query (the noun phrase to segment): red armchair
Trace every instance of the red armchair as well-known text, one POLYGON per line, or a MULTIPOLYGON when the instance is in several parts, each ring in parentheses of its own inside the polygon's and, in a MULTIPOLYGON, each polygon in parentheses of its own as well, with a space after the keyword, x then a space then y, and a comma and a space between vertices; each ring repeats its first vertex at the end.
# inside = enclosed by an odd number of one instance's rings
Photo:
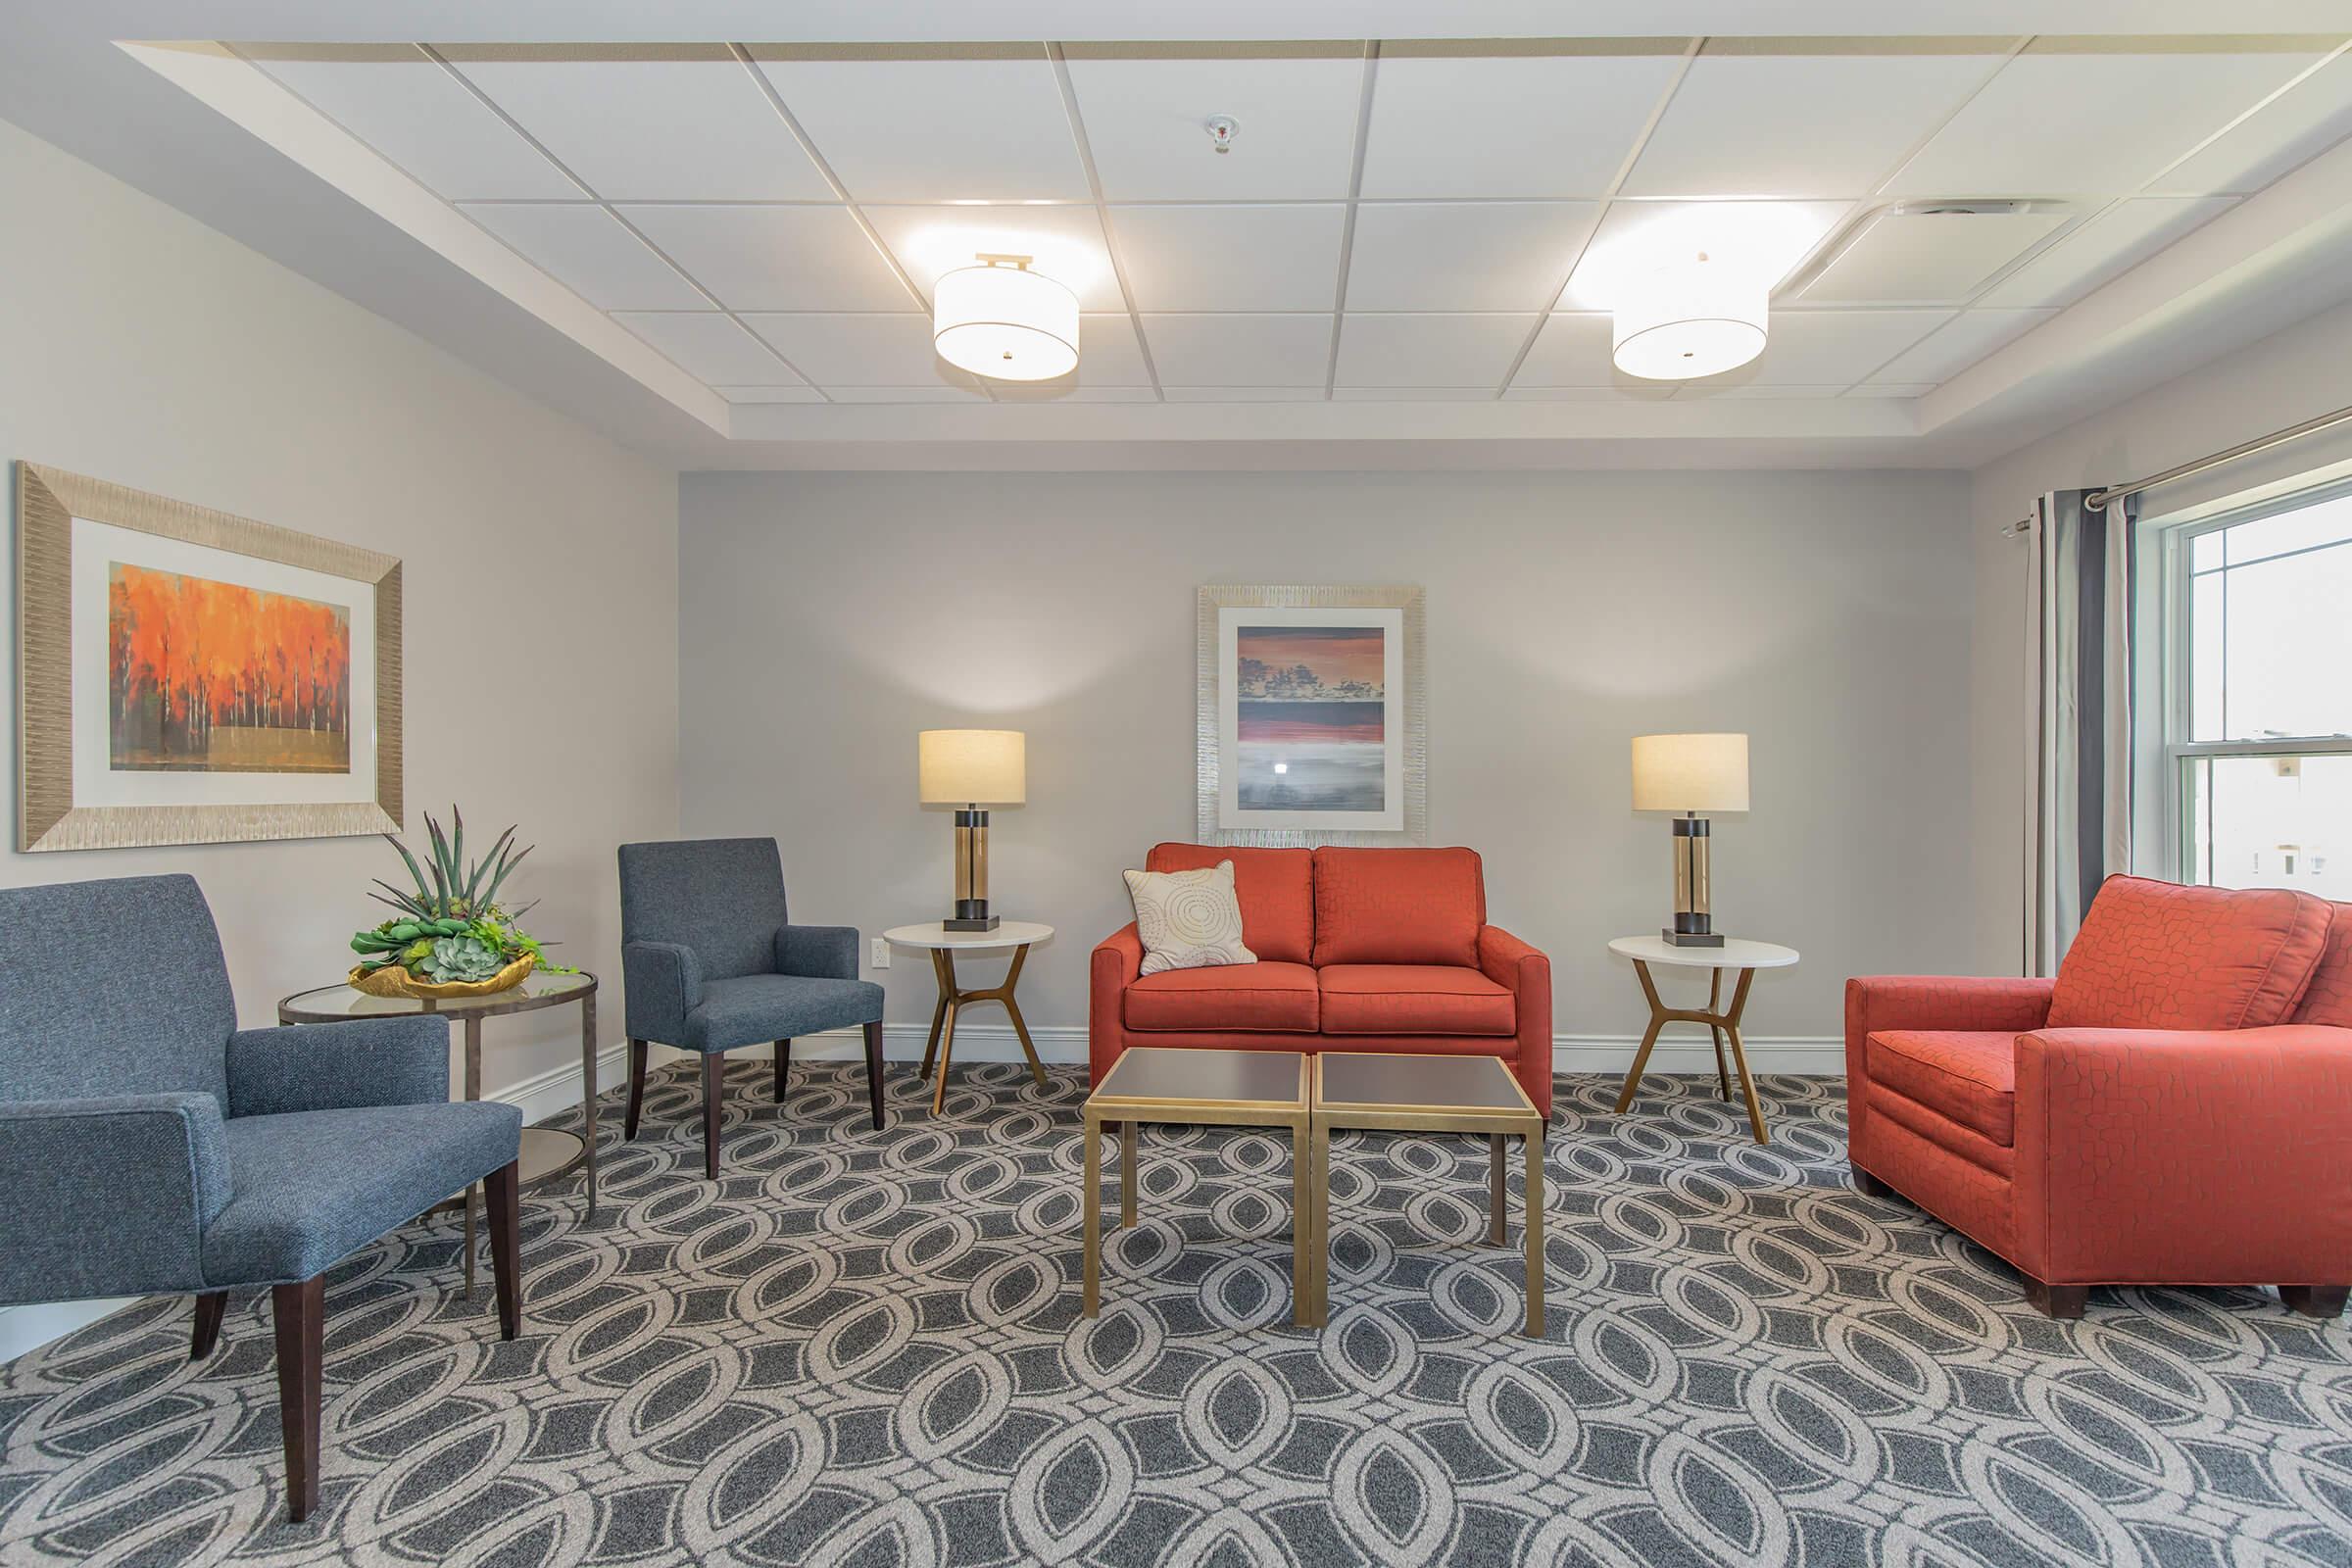
POLYGON ((2029 1300, 2052 1316, 2080 1316, 2092 1284, 2278 1285, 2290 1307, 2323 1317, 2340 1312, 2352 1281, 2352 907, 2276 889, 2235 892, 2116 877, 2102 887, 2055 980, 1872 977, 1848 981, 1845 1015, 1850 1162, 1863 1192, 1906 1198, 2009 1260, 2026 1276, 2029 1300))
POLYGON ((1165 872, 1234 861, 1246 944, 1258 962, 1139 975, 1144 951, 1132 922, 1093 950, 1090 977, 1090 1057, 1096 1082, 1129 1046, 1491 1054, 1509 1066, 1543 1115, 1550 1114, 1552 998, 1546 956, 1486 920, 1482 862, 1470 849, 1275 849, 1161 844, 1149 853, 1147 869, 1165 872))

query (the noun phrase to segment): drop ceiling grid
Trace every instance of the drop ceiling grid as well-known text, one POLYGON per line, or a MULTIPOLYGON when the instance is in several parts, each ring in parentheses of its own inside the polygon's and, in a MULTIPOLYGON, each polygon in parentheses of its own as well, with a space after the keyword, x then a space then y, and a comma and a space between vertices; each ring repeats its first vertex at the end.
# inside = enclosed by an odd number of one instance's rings
MULTIPOLYGON (((1171 307, 1138 295, 1132 259, 1112 208, 1156 209, 1338 207, 1340 233, 1329 295, 1330 310, 1309 313, 1327 322, 1327 346, 1320 395, 1336 401, 1342 392, 1394 392, 1397 387, 1342 386, 1343 343, 1349 316, 1450 317, 1526 316, 1526 312, 1475 309, 1411 308, 1408 303, 1378 310, 1348 310, 1347 298, 1362 209, 1469 203, 1509 203, 1514 199, 1498 195, 1440 196, 1400 193, 1365 198, 1367 161, 1378 101, 1384 50, 1378 40, 1360 43, 1360 84, 1353 107, 1348 179, 1344 196, 1231 195, 1209 199, 1107 192, 1092 153, 1090 132, 1061 44, 1039 44, 1037 59, 1050 66, 1075 155, 1085 174, 1087 197, 951 204, 1010 218, 1020 210, 1087 208, 1117 292, 1117 304, 1102 307, 1125 314, 1135 334, 1152 398, 1167 400, 1168 392, 1146 327, 1147 315, 1170 316, 1171 307)), ((715 205, 837 209, 847 214, 909 301, 909 313, 928 311, 928 302, 916 270, 860 204, 860 195, 841 179, 825 150, 795 114, 784 87, 760 66, 751 45, 726 44, 726 55, 761 95, 831 192, 831 201, 676 202, 654 200, 627 202, 596 188, 461 69, 428 44, 414 45, 419 64, 444 73, 582 194, 574 201, 553 196, 460 201, 443 196, 456 209, 541 205, 592 206, 679 277, 711 311, 729 320, 759 351, 775 358, 786 373, 828 402, 836 389, 808 376, 744 317, 751 307, 710 286, 620 208, 715 205)), ((1885 396, 1873 382, 1937 333, 1952 334, 2006 280, 2090 227, 2093 221, 2140 194, 2166 191, 2165 174, 2192 163, 2352 50, 2352 38, 2322 45, 2324 52, 2174 156, 2131 189, 2081 194, 2081 208, 2067 222, 1980 281, 1966 299, 1951 301, 1945 318, 1858 373, 1838 389, 1844 395, 1885 396)), ((1712 57, 1713 39, 1684 39, 1671 75, 1634 135, 1605 189, 1578 199, 1555 194, 1518 199, 1522 205, 1565 208, 1577 204, 1594 208, 1593 220, 1563 264, 1559 283, 1487 397, 1498 399, 1510 393, 1551 316, 1573 308, 1569 294, 1577 274, 1615 209, 1635 211, 1649 203, 1690 199, 1654 189, 1629 194, 1626 188, 1652 140, 1678 108, 1704 114, 1690 97, 1694 62, 1712 57)), ((1886 171, 1859 192, 1840 190, 1831 199, 1847 204, 1845 214, 1832 222, 1788 276, 1800 279, 1851 230, 1855 221, 1886 200, 1913 163, 1970 111, 2037 39, 2021 37, 1981 41, 1985 68, 1958 99, 1908 146, 1898 151, 1886 171)), ((282 75, 279 84, 358 138, 358 131, 282 75)), ((1776 308, 1776 318, 1874 310, 1871 306, 1776 308)), ((942 385, 994 397, 996 391, 983 378, 951 378, 943 371, 942 385)), ((537 268, 548 269, 478 219, 477 223, 537 268)), ((844 315, 838 308, 799 312, 759 311, 753 314, 844 315)), ((1685 391, 1696 397, 1727 388, 1692 385, 1685 391)), ((1027 389, 1021 401, 1054 395, 1052 389, 1027 389)), ((1779 193, 1754 201, 1795 201, 1801 198, 1779 193)), ((1442 389, 1447 397, 1460 397, 1474 389, 1455 387, 1442 389)), ((616 318, 654 313, 608 310, 616 318)), ((1790 45, 1788 53, 1803 55, 1806 45, 1790 45)), ((871 397, 871 389, 858 389, 859 402, 871 397)), ((1215 46, 1203 45, 1200 52, 1214 57, 1215 46)), ((2022 317, 2022 313, 2003 310, 2002 317, 2022 317)), ((396 168, 403 165, 377 148, 396 168)), ((412 168, 403 171, 424 184, 412 168)), ((930 395, 940 388, 913 389, 930 395)))

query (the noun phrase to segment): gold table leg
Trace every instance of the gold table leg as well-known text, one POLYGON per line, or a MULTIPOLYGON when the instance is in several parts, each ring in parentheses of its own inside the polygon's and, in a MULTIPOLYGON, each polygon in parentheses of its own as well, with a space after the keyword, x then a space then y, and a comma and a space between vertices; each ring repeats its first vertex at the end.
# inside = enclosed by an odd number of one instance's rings
POLYGON ((1312 1143, 1311 1120, 1303 1119, 1293 1127, 1294 1194, 1294 1325, 1300 1327, 1313 1327, 1314 1312, 1312 1285, 1318 1238, 1317 1211, 1312 1179, 1312 1143))
POLYGON ((937 1053, 937 1080, 934 1091, 934 1115, 942 1112, 956 1022, 964 1009, 975 1003, 996 1002, 1004 1007, 1023 1050, 1035 1083, 1042 1088, 1046 1082, 1043 1067, 1013 994, 1025 961, 1029 944, 1015 946, 1004 979, 997 987, 967 991, 960 988, 956 976, 952 953, 944 948, 931 950, 940 993, 934 1015, 932 1047, 926 1048, 923 1074, 932 1072, 934 1047, 937 1053))
POLYGON ((1100 1150, 1101 1127, 1098 1119, 1090 1115, 1083 1119, 1084 1150, 1083 1158, 1083 1221, 1082 1313, 1090 1319, 1098 1315, 1101 1262, 1100 1210, 1101 1154, 1100 1150))
POLYGON ((1330 1128, 1317 1124, 1310 1132, 1310 1200, 1313 1217, 1313 1252, 1311 1260, 1311 1326, 1328 1327, 1329 1220, 1331 1203, 1329 1185, 1330 1152, 1330 1128))
POLYGON ((1138 1173, 1138 1123, 1130 1118, 1120 1124, 1122 1193, 1120 1222, 1122 1227, 1131 1229, 1137 1224, 1136 1211, 1138 1173))
MULTIPOLYGON (((1543 1216, 1545 1203, 1544 1170, 1544 1136, 1540 1126, 1524 1136, 1526 1171, 1525 1217, 1525 1240, 1527 1255, 1526 1295, 1526 1333, 1531 1337, 1541 1337, 1544 1329, 1544 1267, 1543 1238, 1543 1216)), ((1496 1136, 1494 1142, 1497 1157, 1502 1140, 1496 1136)), ((1498 1174, 1501 1168, 1498 1156, 1494 1165, 1498 1174)))
POLYGON ((1740 1081, 1745 1107, 1755 1142, 1762 1144, 1769 1142, 1760 1105, 1745 1059, 1740 1026, 1755 972, 1753 968, 1740 969, 1729 1009, 1714 1011, 1720 981, 1720 969, 1707 1010, 1669 1008, 1663 1004, 1646 963, 1637 958, 1633 964, 1652 1015, 1614 1109, 1621 1114, 1630 1106, 1660 1032, 1667 1022, 1690 1022, 1707 1027, 1717 1046, 1720 1090, 1728 1101, 1728 1084, 1721 1081, 1724 1048, 1728 1044, 1731 1060, 1740 1081))
POLYGON ((1504 1159, 1505 1136, 1501 1134, 1490 1134, 1490 1222, 1489 1245, 1501 1246, 1506 1241, 1505 1216, 1507 1194, 1504 1159))

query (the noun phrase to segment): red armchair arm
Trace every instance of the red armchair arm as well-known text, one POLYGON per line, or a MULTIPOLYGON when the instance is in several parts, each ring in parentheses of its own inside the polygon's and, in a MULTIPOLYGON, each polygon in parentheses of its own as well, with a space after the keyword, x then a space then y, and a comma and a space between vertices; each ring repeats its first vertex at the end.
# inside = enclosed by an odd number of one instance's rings
POLYGON ((1099 1082, 1124 1050, 1121 1004, 1122 991, 1139 977, 1144 952, 1136 924, 1132 921, 1094 948, 1090 961, 1090 1014, 1089 1019, 1090 1082, 1099 1082))
POLYGON ((2115 1283, 2352 1285, 2352 1029, 2287 1025, 2224 1032, 2073 1029, 2027 1032, 2017 1042, 2015 1186, 2019 1264, 2036 1277, 2059 1285, 2115 1283))
POLYGON ((2041 1027, 2047 1016, 2054 981, 2044 978, 1918 976, 1850 977, 1846 987, 1844 1016, 1849 1152, 1864 1149, 1863 1128, 1867 1109, 1865 1045, 1869 1033, 1884 1030, 2008 1030, 2021 1033, 2041 1027))
POLYGON ((1552 1110, 1552 1056, 1553 1002, 1550 963, 1545 955, 1501 928, 1482 926, 1478 942, 1478 962, 1485 976, 1514 993, 1517 1044, 1516 1075, 1538 1109, 1547 1120, 1552 1110))

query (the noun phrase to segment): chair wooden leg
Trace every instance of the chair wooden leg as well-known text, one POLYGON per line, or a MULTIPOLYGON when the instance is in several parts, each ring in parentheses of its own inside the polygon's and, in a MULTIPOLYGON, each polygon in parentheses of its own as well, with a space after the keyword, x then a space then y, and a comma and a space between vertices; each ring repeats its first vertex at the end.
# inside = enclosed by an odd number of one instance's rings
POLYGON ((318 1480, 321 1408, 323 1276, 315 1276, 302 1282, 272 1286, 272 1306, 285 1463, 288 1518, 295 1523, 305 1520, 316 1499, 318 1480))
POLYGON ((782 1104, 786 1099, 791 1041, 787 1038, 774 1041, 774 1066, 773 1099, 775 1103, 782 1104))
POLYGON ((723 1097, 724 1052, 705 1053, 702 1066, 704 1134, 706 1146, 706 1174, 708 1179, 717 1180, 719 1166, 720 1125, 723 1097))
POLYGON ((2316 1318, 2332 1319, 2342 1313, 2352 1293, 2352 1287, 2343 1286, 2304 1285, 2278 1287, 2283 1303, 2295 1312, 2316 1318))
POLYGON ((226 1292, 201 1294, 196 1297, 190 1357, 192 1361, 202 1360, 211 1354, 217 1345, 226 1303, 226 1292))
POLYGON ((872 1128, 877 1131, 882 1129, 885 1121, 884 1101, 883 1025, 879 1019, 863 1025, 865 1058, 872 1128))
POLYGON ((484 1181, 491 1242, 495 1296, 503 1340, 512 1341, 518 1335, 520 1319, 519 1210, 519 1161, 512 1161, 487 1175, 484 1181))
POLYGON ((647 1066, 648 1047, 646 1041, 632 1038, 628 1042, 628 1091, 624 1118, 624 1140, 635 1141, 640 1123, 647 1066))
POLYGON ((2046 1316, 2062 1319, 2078 1319, 2083 1316, 2086 1304, 2088 1286, 2058 1285, 2028 1277, 2025 1281, 2025 1296, 2028 1303, 2046 1316))

